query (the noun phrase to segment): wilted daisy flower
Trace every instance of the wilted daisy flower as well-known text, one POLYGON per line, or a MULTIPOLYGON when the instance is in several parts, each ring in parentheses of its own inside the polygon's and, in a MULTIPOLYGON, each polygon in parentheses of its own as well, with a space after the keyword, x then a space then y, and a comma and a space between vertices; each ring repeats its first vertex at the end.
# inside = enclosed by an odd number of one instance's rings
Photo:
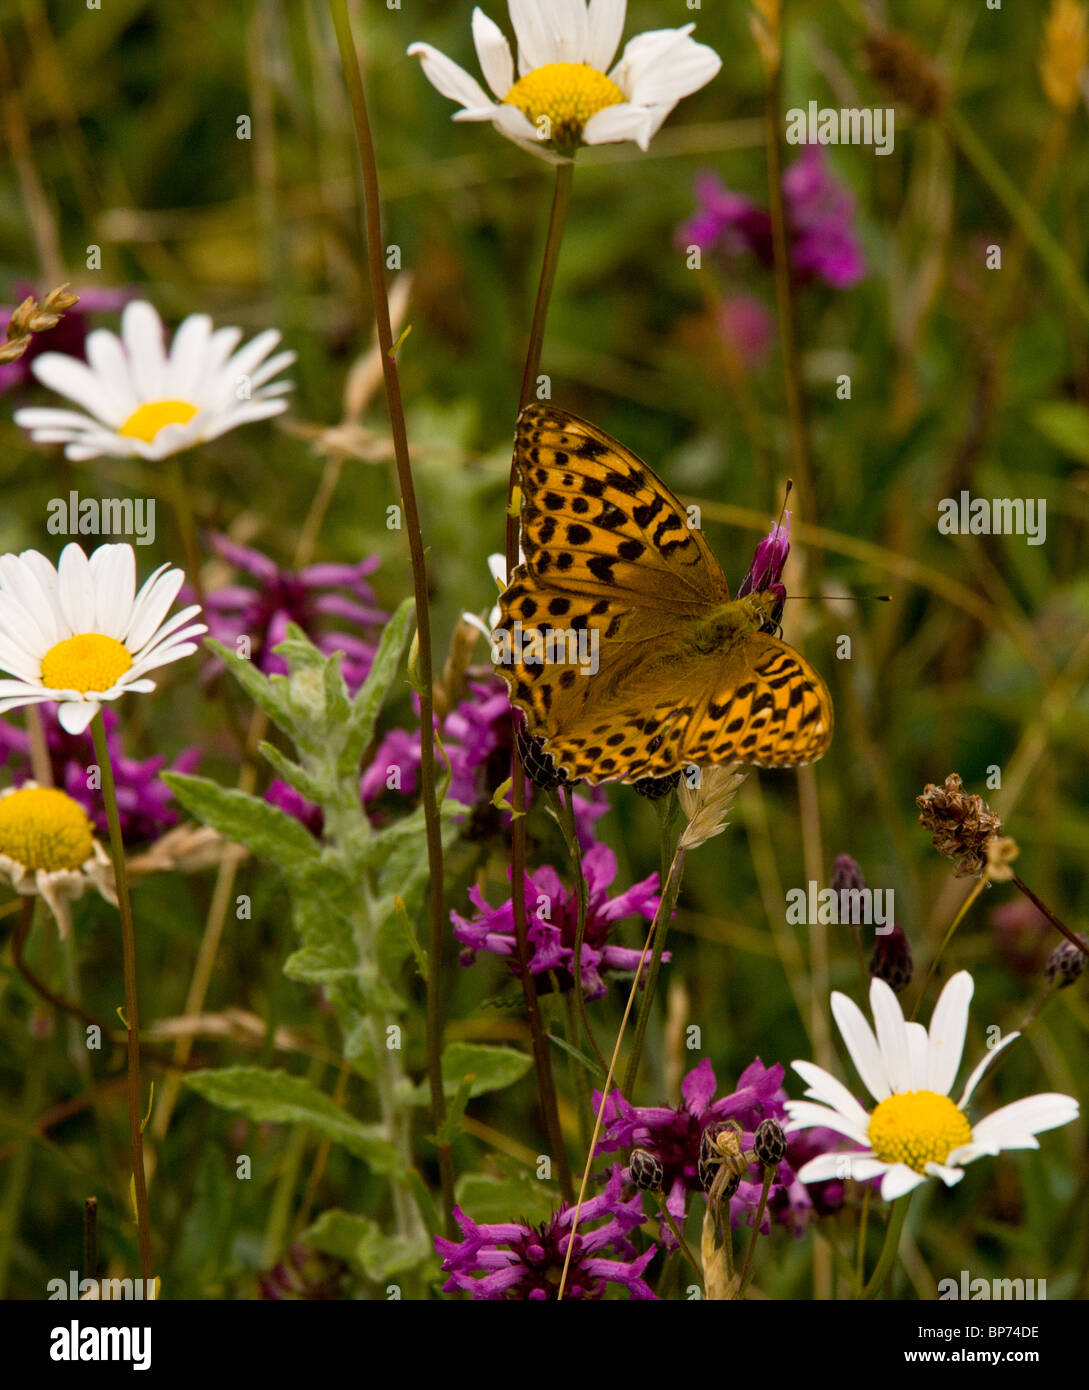
POLYGON ((579 146, 634 140, 644 150, 679 100, 702 88, 718 73, 722 62, 716 52, 690 38, 694 25, 646 32, 629 41, 618 63, 607 72, 619 44, 625 22, 626 0, 526 0, 509 0, 510 19, 517 39, 518 79, 510 45, 500 28, 478 8, 473 11, 472 32, 481 69, 496 99, 492 99, 471 75, 428 43, 413 43, 407 53, 420 57, 425 75, 440 93, 461 105, 456 121, 489 121, 506 137, 542 157, 571 157, 579 146))
POLYGON ((63 901, 78 899, 88 885, 95 888, 116 905, 110 860, 94 836, 92 824, 83 808, 63 791, 27 782, 20 789, 10 788, 0 792, 0 874, 22 895, 40 894, 47 903, 63 931, 66 918, 61 906, 63 901))
MULTIPOLYGON (((436 1251, 442 1258, 442 1270, 450 1275, 443 1290, 468 1292, 474 1300, 556 1301, 571 1235, 574 1207, 565 1202, 550 1219, 535 1227, 522 1223, 477 1224, 456 1206, 453 1213, 464 1234, 461 1242, 434 1237, 436 1251)), ((621 1167, 613 1166, 604 1191, 582 1204, 564 1291, 564 1299, 601 1299, 609 1282, 627 1289, 634 1300, 656 1300, 656 1296, 641 1277, 656 1252, 656 1246, 637 1256, 626 1235, 645 1220, 639 1194, 623 1200, 621 1167), (603 1224, 587 1230, 589 1224, 604 1217, 603 1224)))
POLYGON ((178 328, 168 352, 164 350, 164 327, 155 308, 147 301, 133 301, 122 311, 121 336, 100 328, 86 336, 86 361, 51 351, 35 358, 32 370, 40 382, 76 403, 81 411, 32 406, 16 411, 13 419, 40 443, 64 443, 67 458, 81 460, 102 456, 161 459, 217 437, 242 424, 276 415, 287 408, 283 396, 293 384, 272 379, 296 358, 290 350, 268 357, 282 337, 276 329, 265 330, 240 349, 242 330, 233 326, 214 330, 211 318, 203 314, 190 315, 178 328))
POLYGON ((35 550, 0 556, 0 670, 7 670, 14 679, 0 680, 0 713, 32 704, 57 701, 60 726, 73 735, 85 731, 104 702, 117 699, 127 691, 145 693, 156 688, 146 673, 193 653, 198 647, 191 639, 206 631, 204 624, 190 622, 201 610, 193 604, 164 621, 185 577, 181 570, 160 566, 136 593, 134 549, 128 544, 103 544, 88 559, 79 545, 70 542, 63 550, 57 567, 35 550))
POLYGON ((929 1031, 917 1022, 905 1022, 897 997, 884 980, 873 978, 869 995, 877 1037, 858 1008, 845 994, 832 993, 831 1009, 858 1073, 878 1104, 868 1113, 843 1084, 816 1064, 795 1060, 793 1067, 808 1084, 808 1101, 787 1101, 790 1132, 823 1125, 865 1146, 859 1153, 822 1155, 809 1161, 798 1175, 803 1183, 847 1176, 863 1181, 881 1176, 881 1197, 890 1202, 934 1176, 951 1186, 962 1179, 965 1165, 984 1155, 996 1155, 1004 1149, 1038 1149, 1036 1134, 1069 1123, 1078 1116, 1078 1101, 1064 1094, 1044 1093, 1011 1102, 972 1126, 964 1111, 989 1063, 1020 1033, 1014 1032, 999 1040, 971 1073, 957 1103, 949 1097, 961 1062, 974 983, 969 973, 962 970, 948 981, 934 1009, 929 1031))

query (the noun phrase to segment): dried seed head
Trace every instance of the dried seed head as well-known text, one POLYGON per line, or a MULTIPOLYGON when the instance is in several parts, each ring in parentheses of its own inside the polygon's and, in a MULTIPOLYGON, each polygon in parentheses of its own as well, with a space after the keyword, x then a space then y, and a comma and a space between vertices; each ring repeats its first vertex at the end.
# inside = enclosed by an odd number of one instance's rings
POLYGON ((735 764, 700 769, 699 787, 691 788, 683 781, 678 787, 678 798, 689 823, 681 835, 678 844, 679 848, 692 849, 723 832, 726 828, 728 815, 738 788, 747 774, 735 764))
POLYGON ((1053 0, 1044 28, 1044 36, 1039 63, 1041 81, 1046 97, 1055 108, 1064 113, 1072 111, 1079 98, 1079 79, 1089 60, 1089 37, 1084 9, 1074 0, 1053 0))
POLYGON ((0 364, 12 362, 21 357, 30 345, 33 334, 48 331, 56 326, 64 311, 78 303, 79 297, 68 290, 67 283, 50 291, 40 304, 33 296, 28 296, 13 312, 7 325, 5 342, 0 347, 0 364))
POLYGON ((741 1175, 737 1173, 732 1173, 727 1179, 721 1188, 719 1201, 728 1202, 736 1193, 739 1187, 741 1179, 741 1175))
POLYGON ((869 963, 870 977, 883 979, 898 995, 910 984, 913 974, 913 961, 910 947, 905 934, 899 926, 894 926, 890 933, 877 938, 869 963))
POLYGON ((963 792, 960 777, 955 773, 948 776, 942 788, 929 783, 915 800, 921 812, 918 823, 932 832, 932 845, 943 855, 955 862, 957 876, 979 875, 987 862, 988 843, 1001 830, 1001 820, 978 795, 963 792))
POLYGON ((1019 847, 1013 837, 996 835, 988 843, 986 847, 987 864, 986 869, 986 877, 993 882, 1011 881, 1014 876, 1009 864, 1019 856, 1019 847))
POLYGON ((889 91, 895 100, 922 118, 939 114, 946 104, 948 95, 944 76, 932 59, 919 48, 913 39, 898 30, 869 35, 865 43, 866 64, 872 77, 889 91))
POLYGON ((775 1169, 784 1157, 786 1152, 786 1137, 783 1128, 776 1120, 769 1118, 762 1121, 754 1135, 753 1149, 759 1162, 764 1168, 775 1169))
POLYGON ((664 1179, 664 1168, 660 1160, 648 1150, 641 1148, 634 1148, 631 1153, 629 1161, 629 1171, 632 1182, 639 1189, 645 1191, 661 1191, 664 1179))
POLYGON ((866 881, 856 861, 848 854, 839 854, 834 862, 831 879, 831 887, 837 894, 843 890, 861 890, 866 888, 866 881))
MULTIPOLYGON (((1045 965, 1045 974, 1049 983, 1061 989, 1070 986, 1079 978, 1086 968, 1087 956, 1069 940, 1064 940, 1052 952, 1045 965)), ((1079 940, 1089 946, 1089 941, 1084 934, 1079 934, 1079 940)))

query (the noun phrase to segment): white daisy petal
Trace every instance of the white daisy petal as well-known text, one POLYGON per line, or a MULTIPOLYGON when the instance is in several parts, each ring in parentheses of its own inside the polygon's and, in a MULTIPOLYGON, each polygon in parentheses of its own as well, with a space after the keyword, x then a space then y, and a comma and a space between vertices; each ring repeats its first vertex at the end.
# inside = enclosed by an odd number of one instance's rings
POLYGON ((543 0, 509 0, 510 19, 516 35, 518 48, 518 71, 521 76, 539 67, 560 61, 560 54, 550 26, 547 21, 547 9, 543 0))
POLYGON ((1005 1047, 1019 1037, 1020 1033, 1016 1031, 1003 1038, 992 1048, 988 1048, 983 1057, 969 1076, 958 1104, 958 1109, 964 1110, 981 1078, 994 1060, 1001 1053, 1005 1047))
POLYGON ((881 1183, 881 1197, 890 1203, 925 1182, 927 1177, 902 1164, 894 1164, 888 1169, 881 1183))
POLYGON ((58 599, 61 612, 72 634, 95 631, 95 610, 94 593, 87 556, 78 544, 71 542, 62 550, 58 565, 58 599))
POLYGON ((815 1064, 802 1061, 793 1061, 792 1066, 809 1086, 806 1094, 816 1100, 831 1106, 857 1126, 863 1134, 867 1133, 870 1118, 864 1108, 843 1084, 825 1070, 815 1064))
POLYGON ((32 372, 42 384, 82 406, 93 417, 114 428, 121 425, 131 412, 128 406, 128 398, 107 380, 76 359, 56 352, 48 352, 37 356, 32 363, 32 372))
POLYGON ((803 1184, 832 1180, 865 1182, 886 1172, 890 1166, 870 1153, 852 1152, 824 1153, 805 1163, 796 1175, 803 1184))
POLYGON ((121 335, 127 358, 130 375, 136 395, 143 401, 152 401, 164 398, 166 382, 163 324, 154 307, 147 301, 137 300, 127 303, 121 316, 121 335))
POLYGON ((167 365, 166 388, 172 398, 183 400, 191 400, 200 383, 212 334, 212 320, 207 314, 191 314, 180 324, 174 336, 167 365))
POLYGON ((557 54, 556 61, 577 64, 589 62, 592 46, 588 16, 585 0, 548 0, 547 4, 541 4, 540 9, 544 21, 550 26, 557 54))
POLYGON ((836 1110, 808 1101, 788 1101, 785 1106, 790 1119, 785 1128, 787 1132, 796 1132, 803 1129, 818 1127, 826 1127, 846 1136, 862 1144, 868 1144, 868 1128, 860 1126, 854 1119, 850 1119, 836 1110))
POLYGON ((927 1029, 921 1024, 909 1021, 905 1023, 908 1046, 910 1070, 910 1089, 915 1090, 927 1089, 928 1085, 929 1043, 927 1029))
POLYGON ((139 652, 151 638, 173 603, 185 579, 184 572, 178 569, 169 569, 165 564, 155 571, 142 587, 134 600, 129 628, 123 640, 130 651, 139 652))
POLYGON ((972 977, 967 971, 960 971, 947 982, 933 1010, 929 1030, 929 1049, 928 1088, 941 1095, 948 1095, 952 1088, 960 1066, 967 1029, 969 1007, 974 988, 972 977))
POLYGON ((1041 1093, 1012 1102, 987 1116, 972 1128, 972 1144, 982 1147, 997 1145, 999 1149, 1030 1148, 1040 1147, 1032 1136, 1072 1122, 1079 1114, 1078 1102, 1072 1097, 1056 1093, 1041 1093))
POLYGON ((122 642, 130 620, 135 591, 135 556, 132 546, 127 544, 101 545, 91 557, 90 567, 95 583, 95 630, 122 642))
POLYGON ((961 1181, 964 1175, 963 1169, 954 1165, 950 1165, 948 1159, 945 1165, 934 1162, 927 1162, 926 1167, 926 1175, 941 1178, 947 1187, 952 1187, 961 1181))
POLYGON ((117 335, 105 329, 96 329, 88 334, 85 343, 85 355, 88 364, 110 387, 128 413, 136 409, 140 398, 134 383, 123 344, 117 335))
POLYGON ((497 24, 479 8, 475 7, 472 16, 472 32, 479 63, 485 78, 498 100, 504 100, 514 83, 514 61, 507 38, 497 24))
POLYGON ((590 33, 590 50, 586 60, 601 72, 607 72, 619 46, 625 20, 626 0, 590 0, 588 13, 590 33))
POLYGON ((831 995, 831 1010, 857 1072, 872 1096, 879 1101, 886 1099, 891 1093, 887 1067, 869 1024, 856 1004, 847 996, 837 991, 831 995))
MULTIPOLYGON (((263 386, 281 371, 295 362, 298 354, 292 350, 285 350, 274 355, 256 369, 250 373, 250 381, 251 387, 254 391, 263 386)), ((276 384, 276 390, 284 391, 293 389, 293 383, 288 381, 276 384)))
POLYGON ((911 1089, 911 1067, 906 1028, 901 1008, 895 994, 886 982, 876 977, 871 982, 870 1001, 877 1039, 894 1093, 901 1093, 911 1089))
POLYGON ((287 409, 288 404, 285 400, 274 399, 270 400, 253 400, 225 413, 201 432, 203 440, 208 442, 243 423, 250 423, 279 415, 287 409))
MULTIPOLYGON (((509 105, 501 105, 490 108, 487 116, 502 134, 529 149, 534 153, 546 157, 549 152, 537 136, 536 128, 524 113, 516 107, 509 105)), ((454 120, 461 118, 471 119, 468 113, 460 113, 454 120)))
POLYGON ((582 134, 583 142, 589 146, 630 140, 646 151, 654 131, 652 115, 646 108, 627 102, 604 108, 591 116, 585 124, 582 134))
POLYGON ((58 707, 58 720, 65 731, 74 735, 82 734, 89 727, 100 707, 98 702, 90 700, 62 702, 58 707))
POLYGON ((420 58, 424 74, 428 80, 441 94, 467 108, 484 108, 492 104, 480 84, 455 62, 428 43, 414 43, 407 49, 408 55, 420 58))

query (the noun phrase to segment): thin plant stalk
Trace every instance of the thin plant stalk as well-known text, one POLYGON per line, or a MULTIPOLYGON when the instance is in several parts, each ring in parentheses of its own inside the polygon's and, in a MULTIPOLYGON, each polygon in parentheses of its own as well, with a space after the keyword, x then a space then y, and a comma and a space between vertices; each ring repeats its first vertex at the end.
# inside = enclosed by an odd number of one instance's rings
POLYGON ((859 1291, 858 1300, 873 1300, 881 1289, 891 1272, 897 1256, 902 1232, 912 1194, 908 1193, 894 1201, 890 1212, 884 1243, 876 1266, 868 1283, 859 1291))
MULTIPOLYGON (((661 963, 672 910, 672 903, 669 912, 663 919, 660 928, 655 934, 653 951, 637 1019, 634 1038, 621 1092, 630 1101, 633 1096, 651 1011, 656 992, 661 963)), ((661 857, 664 864, 669 851, 670 828, 672 823, 672 816, 664 813, 661 818, 661 857)), ((673 895, 674 903, 680 884, 678 876, 673 895)), ((675 796, 669 799, 676 805, 675 796)), ((672 876, 668 876, 667 884, 672 881, 672 876)))
POLYGON ((677 1242, 679 1250, 702 1281, 702 1271, 700 1266, 684 1237, 672 1213, 669 1211, 664 1193, 659 1191, 654 1194, 661 1218, 668 1226, 677 1242))
POLYGON ((190 495, 185 476, 184 454, 176 454, 169 459, 170 486, 173 494, 174 508, 186 561, 186 567, 192 583, 197 602, 204 608, 204 593, 202 577, 202 566, 197 525, 190 495))
POLYGON ((583 869, 581 847, 579 843, 572 799, 573 793, 568 789, 566 797, 561 799, 558 792, 553 795, 558 805, 558 819, 571 860, 577 898, 577 915, 574 951, 573 991, 582 1028, 596 1058, 603 1068, 607 1064, 593 1033, 586 1007, 582 970, 582 950, 584 942, 588 907, 587 886, 583 869))
MULTIPOLYGON (((530 1033, 541 1108, 562 1193, 568 1202, 573 1194, 572 1180, 559 1117, 549 1047, 540 1011, 535 982, 529 967, 528 931, 525 904, 526 836, 525 815, 527 804, 526 775, 513 738, 511 799, 512 807, 511 854, 512 903, 519 974, 530 1033)), ((529 401, 538 379, 546 322, 570 203, 574 163, 558 164, 554 192, 519 399, 519 413, 529 401)), ((506 514, 505 559, 508 579, 518 563, 520 523, 515 462, 512 458, 506 514)), ((518 711, 512 709, 512 722, 519 718, 518 711)))
POLYGON ((738 1298, 742 1297, 749 1281, 758 1236, 775 1170, 771 1168, 763 1168, 762 1189, 744 1262, 739 1279, 738 1298))
POLYGON ((938 950, 931 961, 925 977, 919 990, 910 1020, 914 1020, 939 962, 960 923, 971 906, 987 884, 986 878, 980 878, 974 885, 972 890, 966 897, 954 916, 938 950))
POLYGON ((666 887, 649 930, 638 962, 603 1086, 592 1138, 588 1151, 573 1219, 557 1299, 562 1300, 578 1227, 580 1213, 584 1201, 595 1149, 597 1144, 623 1039, 647 956, 651 949, 656 933, 672 911, 680 886, 687 850, 679 846, 674 854, 666 887))
MULTIPOLYGON (((355 127, 363 180, 368 266, 400 492, 410 552, 417 626, 421 748, 421 782, 429 871, 429 966, 427 984, 427 1063, 431 1119, 436 1133, 441 1131, 446 1111, 441 1064, 442 1044, 441 996, 443 943, 445 934, 443 856, 436 784, 433 727, 433 678, 427 564, 413 476, 401 390, 393 340, 388 293, 384 275, 384 252, 378 172, 361 68, 352 33, 346 0, 330 0, 330 10, 355 127)), ((447 1236, 453 1236, 453 1162, 449 1141, 438 1144, 440 1181, 447 1236)))
POLYGON ((1071 931, 1054 913, 1024 882, 1016 873, 1011 871, 1011 878, 1013 882, 1028 899, 1067 940, 1077 947, 1082 954, 1089 956, 1089 946, 1071 931))
POLYGON ((102 711, 100 707, 91 724, 96 759, 101 772, 102 788, 107 818, 122 931, 125 1002, 125 1025, 127 1033, 127 1086, 134 1203, 137 1222, 142 1271, 146 1289, 152 1278, 149 1216, 143 1152, 138 999, 136 972, 135 926, 128 884, 125 857, 113 772, 102 711))

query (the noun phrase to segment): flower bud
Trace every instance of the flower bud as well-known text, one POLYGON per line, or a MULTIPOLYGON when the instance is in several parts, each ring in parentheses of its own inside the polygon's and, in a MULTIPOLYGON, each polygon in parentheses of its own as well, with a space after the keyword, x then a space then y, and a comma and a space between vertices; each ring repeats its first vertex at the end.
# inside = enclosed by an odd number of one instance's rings
POLYGON ((832 890, 838 894, 843 890, 861 890, 866 888, 866 881, 856 861, 848 854, 844 853, 837 856, 832 869, 831 884, 832 890))
POLYGON ((775 1169, 786 1154, 786 1138, 784 1130, 778 1121, 768 1118, 761 1122, 754 1135, 753 1149, 759 1162, 764 1168, 775 1169))
MULTIPOLYGON (((1052 952, 1045 965, 1045 974, 1049 983, 1061 989, 1072 985, 1084 971, 1087 959, 1085 954, 1069 940, 1063 940, 1052 952)), ((1087 938, 1079 933, 1079 940, 1088 945, 1087 938)))
POLYGON ((910 984, 913 974, 913 959, 908 941, 902 929, 894 925, 890 934, 878 936, 869 963, 870 977, 883 979, 898 995, 910 984))
POLYGON ((642 1148, 634 1148, 631 1153, 629 1161, 629 1173, 634 1186, 643 1191, 661 1191, 664 1179, 664 1168, 659 1159, 651 1152, 642 1148))

